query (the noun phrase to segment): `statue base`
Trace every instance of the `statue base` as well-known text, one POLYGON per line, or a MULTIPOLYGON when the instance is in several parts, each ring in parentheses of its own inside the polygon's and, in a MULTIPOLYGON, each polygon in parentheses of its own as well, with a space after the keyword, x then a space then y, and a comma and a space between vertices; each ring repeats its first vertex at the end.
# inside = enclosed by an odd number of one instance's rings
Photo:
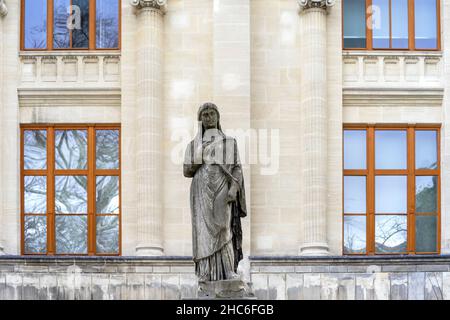
POLYGON ((198 282, 198 300, 212 300, 216 299, 220 300, 225 299, 248 300, 256 300, 256 298, 252 291, 252 283, 246 283, 241 280, 223 280, 225 281, 203 282, 198 282))

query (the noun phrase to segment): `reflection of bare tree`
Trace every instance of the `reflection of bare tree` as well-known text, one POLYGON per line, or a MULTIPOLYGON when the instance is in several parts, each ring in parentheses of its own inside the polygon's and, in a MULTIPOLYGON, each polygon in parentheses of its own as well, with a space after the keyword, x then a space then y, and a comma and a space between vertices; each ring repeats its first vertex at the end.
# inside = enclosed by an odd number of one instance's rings
POLYGON ((405 223, 401 217, 394 216, 384 219, 377 220, 376 245, 378 251, 385 252, 402 252, 406 251, 406 236, 407 228, 405 223), (403 241, 395 246, 390 245, 387 243, 397 237, 398 235, 403 241))

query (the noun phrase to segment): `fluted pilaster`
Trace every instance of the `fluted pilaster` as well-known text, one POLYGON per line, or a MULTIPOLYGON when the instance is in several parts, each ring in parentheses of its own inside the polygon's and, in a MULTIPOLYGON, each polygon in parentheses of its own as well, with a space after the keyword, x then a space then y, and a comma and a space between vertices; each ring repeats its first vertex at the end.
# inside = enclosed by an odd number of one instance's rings
MULTIPOLYGON (((4 0, 0 0, 0 149, 2 149, 2 139, 3 135, 2 131, 3 125, 3 117, 2 113, 3 105, 3 88, 4 80, 3 82, 4 77, 3 58, 4 54, 3 45, 4 41, 3 36, 3 19, 8 13, 6 5, 4 0)), ((4 253, 3 235, 5 234, 2 229, 4 225, 3 220, 3 212, 1 203, 3 203, 2 198, 3 192, 2 187, 2 179, 0 176, 0 255, 3 255, 4 253)), ((2 171, 2 160, 0 156, 0 175, 2 171)))
POLYGON ((135 253, 140 256, 154 256, 163 254, 162 195, 161 191, 162 177, 162 82, 163 13, 163 6, 166 1, 154 0, 150 1, 140 0, 136 7, 137 23, 137 30, 136 34, 137 40, 136 62, 137 66, 137 90, 136 121, 137 125, 136 142, 137 153, 136 158, 137 184, 138 244, 135 253))
POLYGON ((327 76, 327 63, 326 54, 327 50, 326 35, 326 13, 327 1, 299 1, 303 9, 301 13, 302 51, 301 95, 303 147, 303 206, 303 241, 300 251, 300 255, 324 255, 328 254, 326 213, 327 209, 327 76))

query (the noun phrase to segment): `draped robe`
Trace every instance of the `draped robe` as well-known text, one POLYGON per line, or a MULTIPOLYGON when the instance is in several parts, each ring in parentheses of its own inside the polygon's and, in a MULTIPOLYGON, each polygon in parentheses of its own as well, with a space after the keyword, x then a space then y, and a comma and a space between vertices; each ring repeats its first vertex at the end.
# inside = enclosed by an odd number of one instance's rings
POLYGON ((195 172, 194 153, 196 141, 194 140, 188 145, 185 155, 185 176, 193 178, 191 185, 190 196, 192 223, 193 256, 196 267, 196 273, 199 278, 206 281, 212 281, 225 280, 229 278, 230 273, 236 272, 239 261, 243 259, 242 248, 242 231, 240 218, 246 216, 244 180, 236 142, 235 138, 227 137, 220 130, 221 134, 217 136, 211 141, 202 141, 204 147, 202 164, 195 172), (237 198, 235 202, 227 202, 227 196, 232 183, 238 188, 237 198))

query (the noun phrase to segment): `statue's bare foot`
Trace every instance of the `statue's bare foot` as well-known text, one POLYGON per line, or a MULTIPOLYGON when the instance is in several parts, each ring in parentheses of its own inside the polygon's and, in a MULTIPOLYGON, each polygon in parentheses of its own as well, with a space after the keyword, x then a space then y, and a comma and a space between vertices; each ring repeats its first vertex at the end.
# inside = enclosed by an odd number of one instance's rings
POLYGON ((208 276, 206 275, 202 275, 204 276, 200 276, 198 279, 199 282, 208 282, 209 280, 208 276))

